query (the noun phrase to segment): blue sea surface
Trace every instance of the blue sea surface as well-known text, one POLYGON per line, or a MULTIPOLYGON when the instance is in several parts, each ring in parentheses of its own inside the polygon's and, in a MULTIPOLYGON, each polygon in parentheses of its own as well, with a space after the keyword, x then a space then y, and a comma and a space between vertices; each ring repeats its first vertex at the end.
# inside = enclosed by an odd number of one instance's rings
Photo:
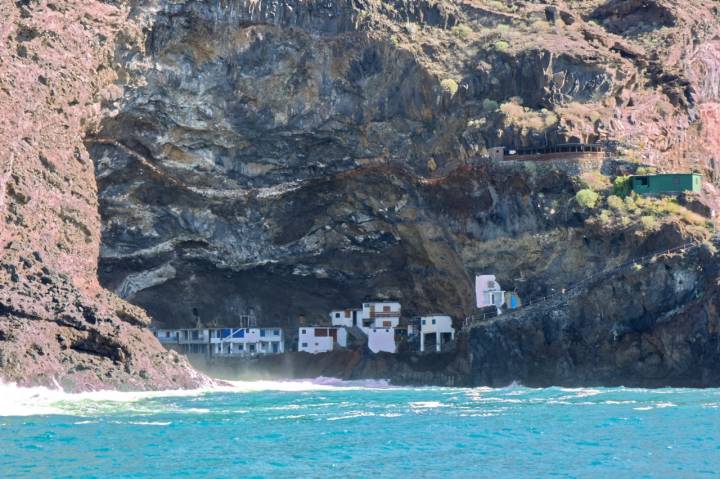
POLYGON ((720 390, 664 389, 533 389, 516 386, 500 389, 394 388, 370 384, 264 383, 241 383, 216 391, 173 393, 93 393, 73 396, 49 391, 0 388, 0 475, 4 478, 546 478, 720 478, 720 390))

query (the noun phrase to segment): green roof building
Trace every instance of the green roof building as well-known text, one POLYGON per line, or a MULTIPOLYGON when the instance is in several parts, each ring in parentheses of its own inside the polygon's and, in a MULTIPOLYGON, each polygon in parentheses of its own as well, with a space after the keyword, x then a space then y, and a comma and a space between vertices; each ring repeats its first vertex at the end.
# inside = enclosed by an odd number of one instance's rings
POLYGON ((702 178, 700 174, 694 173, 668 173, 666 174, 660 174, 633 176, 631 177, 632 189, 637 194, 655 195, 668 194, 677 194, 685 192, 700 192, 702 185, 702 178))

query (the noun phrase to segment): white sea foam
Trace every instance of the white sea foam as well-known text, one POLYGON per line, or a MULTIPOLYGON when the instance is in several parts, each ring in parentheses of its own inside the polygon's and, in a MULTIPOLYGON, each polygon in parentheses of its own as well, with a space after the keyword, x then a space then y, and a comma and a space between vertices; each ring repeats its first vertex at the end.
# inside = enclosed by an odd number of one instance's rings
MULTIPOLYGON (((223 384, 208 386, 192 390, 176 390, 129 392, 106 390, 78 393, 67 393, 58 388, 54 389, 43 387, 20 387, 14 384, 0 383, 0 416, 67 415, 84 416, 124 409, 133 409, 133 405, 145 400, 156 398, 187 397, 200 396, 211 392, 234 393, 247 393, 267 391, 292 392, 373 389, 390 389, 390 382, 381 380, 359 381, 345 381, 321 377, 314 380, 290 381, 227 381, 223 384)), ((208 409, 192 408, 185 408, 174 412, 203 413, 208 409)))
POLYGON ((409 404, 411 408, 416 409, 430 409, 443 407, 443 403, 436 401, 421 401, 419 402, 410 402, 409 404))
POLYGON ((157 421, 132 421, 127 424, 145 426, 167 426, 173 423, 169 421, 165 422, 157 421))

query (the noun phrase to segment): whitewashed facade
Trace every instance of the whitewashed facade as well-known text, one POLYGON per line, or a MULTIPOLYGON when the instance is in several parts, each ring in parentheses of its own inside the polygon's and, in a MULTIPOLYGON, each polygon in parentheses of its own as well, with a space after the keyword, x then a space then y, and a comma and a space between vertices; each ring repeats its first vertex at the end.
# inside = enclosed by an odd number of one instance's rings
POLYGON ((435 315, 437 316, 424 316, 420 318, 420 348, 421 352, 425 352, 428 346, 432 347, 435 352, 441 352, 446 343, 455 339, 455 330, 452 325, 452 318, 448 316, 435 315))
POLYGON ((268 328, 203 328, 181 329, 160 329, 153 331, 159 341, 165 345, 176 345, 181 352, 195 354, 207 354, 215 356, 252 356, 268 354, 279 354, 285 352, 283 330, 277 326, 268 328))
POLYGON ((397 352, 396 332, 396 328, 378 328, 372 327, 368 333, 368 348, 374 353, 384 352, 393 353, 397 352))
POLYGON ((367 327, 384 328, 394 328, 399 325, 401 314, 401 304, 398 302, 371 302, 363 303, 362 313, 363 317, 363 326, 367 327))
POLYGON ((342 347, 347 347, 347 330, 343 327, 300 327, 298 337, 298 351, 314 354, 332 351, 336 345, 342 347))
POLYGON ((363 327, 363 313, 362 309, 346 309, 342 310, 336 310, 331 312, 330 315, 331 325, 338 327, 345 327, 349 328, 354 327, 363 327))
POLYGON ((501 308, 505 303, 505 293, 497 282, 495 275, 476 275, 475 283, 476 301, 476 306, 479 308, 483 308, 491 306, 495 306, 499 315, 501 312, 501 308))

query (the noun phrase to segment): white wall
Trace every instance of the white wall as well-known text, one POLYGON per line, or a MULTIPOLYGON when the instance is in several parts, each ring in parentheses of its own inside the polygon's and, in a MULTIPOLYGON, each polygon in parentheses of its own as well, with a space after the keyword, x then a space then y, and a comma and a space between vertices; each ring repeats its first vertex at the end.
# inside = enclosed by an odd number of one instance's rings
POLYGON ((421 333, 425 334, 433 332, 454 332, 454 328, 452 326, 452 318, 448 316, 425 316, 420 318, 420 323, 421 333))
POLYGON ((421 352, 425 352, 425 345, 426 335, 430 334, 435 335, 435 351, 440 353, 441 349, 440 339, 441 341, 441 334, 448 333, 451 335, 451 339, 454 339, 455 335, 455 331, 452 325, 452 318, 448 316, 426 316, 420 318, 421 342, 421 352))
POLYGON ((482 308, 490 306, 495 306, 499 308, 504 302, 504 295, 500 286, 497 282, 495 275, 476 275, 475 285, 476 305, 478 308, 482 308))
POLYGON ((367 303, 363 303, 363 307, 362 312, 364 320, 373 320, 372 327, 381 328, 394 327, 398 326, 401 313, 401 304, 398 302, 371 302, 367 303), (376 316, 373 319, 373 310, 376 316))
POLYGON ((298 350, 302 352, 307 352, 313 354, 332 351, 333 349, 333 338, 329 337, 324 337, 304 336, 300 335, 298 342, 298 350))
POLYGON ((343 347, 347 347, 347 330, 344 328, 338 328, 337 333, 337 341, 338 345, 343 347))
POLYGON ((161 343, 177 343, 177 331, 175 330, 160 329, 155 332, 156 336, 161 343))
POLYGON ((331 324, 334 326, 345 327, 353 327, 353 310, 337 310, 330 313, 331 324))
POLYGON ((395 328, 372 328, 368 335, 368 347, 373 353, 384 352, 395 353, 397 349, 395 341, 395 328))

